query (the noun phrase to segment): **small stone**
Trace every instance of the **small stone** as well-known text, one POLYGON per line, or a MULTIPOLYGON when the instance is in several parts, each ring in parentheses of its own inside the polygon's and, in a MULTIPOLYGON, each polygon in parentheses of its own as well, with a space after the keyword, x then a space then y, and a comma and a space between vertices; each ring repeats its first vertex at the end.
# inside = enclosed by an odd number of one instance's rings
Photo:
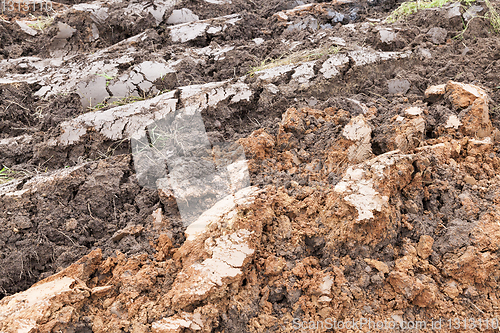
POLYGON ((411 85, 409 81, 407 80, 394 79, 388 81, 388 90, 389 94, 406 94, 409 89, 410 89, 411 85))
POLYGON ((414 264, 416 261, 416 256, 412 254, 408 254, 410 255, 405 255, 395 261, 395 270, 402 272, 409 272, 407 271, 413 269, 414 264))
POLYGON ((425 99, 431 101, 429 102, 434 102, 445 94, 446 90, 445 91, 446 85, 447 84, 443 84, 441 85, 437 85, 427 88, 424 94, 425 95, 425 99))
POLYGON ((327 14, 330 18, 331 16, 331 21, 332 23, 343 22, 345 18, 345 15, 339 12, 328 10, 327 14))
POLYGON ((391 315, 391 317, 394 321, 398 323, 400 327, 403 327, 404 323, 404 321, 402 317, 400 315, 394 314, 395 315, 391 315))
POLYGON ((368 123, 365 119, 363 115, 359 115, 351 120, 343 129, 342 134, 346 139, 353 141, 365 141, 365 139, 371 135, 372 129, 368 123))
MULTIPOLYGON (((161 208, 159 208, 154 211, 153 212, 151 215, 153 219, 153 224, 155 227, 159 227, 161 224, 163 219, 162 217, 161 208)), ((137 230, 138 232, 142 232, 142 229, 138 230, 136 229, 132 229, 133 231, 137 230)), ((123 230, 127 230, 129 228, 126 228, 123 230)), ((138 225, 137 227, 139 227, 138 225)))
POLYGON ((332 55, 329 59, 324 62, 320 71, 323 75, 324 77, 328 79, 340 74, 343 69, 349 64, 349 58, 346 56, 342 54, 334 54, 336 55, 332 55))
POLYGON ((319 26, 317 19, 313 17, 308 17, 304 19, 288 26, 287 29, 289 31, 298 31, 303 30, 309 28, 313 30, 318 30, 319 26))
POLYGON ((71 231, 75 230, 78 225, 78 223, 76 219, 74 218, 72 218, 67 221, 65 227, 66 231, 71 231))
POLYGON ((99 31, 96 25, 93 22, 91 31, 93 35, 88 37, 90 42, 95 41, 98 39, 99 39, 99 31))
POLYGON ((464 178, 464 180, 467 184, 472 185, 476 185, 477 183, 476 179, 473 177, 469 175, 466 175, 464 178))

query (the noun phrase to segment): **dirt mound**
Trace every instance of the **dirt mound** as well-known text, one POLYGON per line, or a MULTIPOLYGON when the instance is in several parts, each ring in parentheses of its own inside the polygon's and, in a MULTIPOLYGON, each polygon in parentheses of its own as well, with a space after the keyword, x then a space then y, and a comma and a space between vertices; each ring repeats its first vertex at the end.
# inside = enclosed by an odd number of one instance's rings
POLYGON ((500 145, 499 35, 493 32, 486 2, 464 7, 454 4, 422 10, 396 23, 383 21, 396 4, 390 1, 338 1, 314 3, 309 1, 134 1, 56 3, 54 17, 36 19, 24 13, 4 12, 0 21, 0 166, 0 332, 192 332, 393 331, 405 329, 492 332, 498 328, 500 145))

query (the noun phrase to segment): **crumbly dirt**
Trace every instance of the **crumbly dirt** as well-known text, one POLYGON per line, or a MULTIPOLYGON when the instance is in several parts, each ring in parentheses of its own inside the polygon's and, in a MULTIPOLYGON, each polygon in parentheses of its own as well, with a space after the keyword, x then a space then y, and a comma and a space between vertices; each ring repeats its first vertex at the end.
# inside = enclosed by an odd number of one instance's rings
MULTIPOLYGON (((300 12, 289 11, 303 1, 199 1, 180 1, 165 12, 159 24, 153 16, 133 15, 134 20, 124 20, 122 15, 129 2, 117 2, 110 6, 108 21, 99 25, 89 13, 56 6, 60 14, 44 32, 29 36, 14 22, 25 14, 4 12, 0 21, 0 59, 4 64, 26 56, 52 60, 59 21, 76 29, 63 48, 65 56, 79 58, 116 46, 111 60, 135 51, 133 59, 119 67, 123 71, 157 56, 169 61, 179 60, 172 75, 154 82, 159 92, 174 91, 178 111, 195 102, 183 98, 183 88, 228 80, 224 89, 244 83, 252 96, 234 103, 228 97, 200 111, 211 144, 237 143, 245 149, 251 184, 257 192, 250 201, 232 207, 196 237, 189 238, 172 194, 143 185, 136 172, 134 157, 128 138, 113 139, 90 126, 76 143, 62 144, 63 124, 92 111, 84 108, 77 90, 40 98, 40 83, 0 81, 0 168, 9 168, 8 177, 0 173, 0 311, 0 332, 15 332, 26 319, 36 332, 287 332, 296 331, 298 319, 313 332, 335 331, 316 326, 327 318, 346 321, 427 321, 426 333, 432 320, 442 319, 443 332, 495 332, 494 327, 480 328, 462 320, 499 318, 500 159, 500 35, 493 32, 482 5, 481 17, 471 19, 465 31, 462 16, 450 16, 451 8, 422 10, 402 21, 390 24, 381 22, 397 5, 396 1, 322 2, 300 12), (184 43, 173 42, 168 17, 181 8, 189 9, 203 20, 241 12, 241 20, 218 34, 206 34, 184 43), (292 70, 263 80, 255 68, 312 49, 330 50, 335 45, 338 49, 310 57, 313 76, 306 83, 297 81, 292 70), (65 278, 72 281, 65 292, 44 295, 37 306, 27 301, 9 302, 65 278), (359 65, 352 53, 364 49, 408 55, 359 65), (334 55, 348 57, 337 75, 328 78, 322 74, 325 62, 334 55), (313 21, 328 28, 287 29, 294 24, 313 21), (222 55, 189 56, 202 49, 217 50, 230 46, 222 55), (332 7, 345 19, 332 23, 332 7), (427 93, 430 86, 447 85, 434 94, 427 93), (126 40, 144 31, 146 39, 126 40), (89 38, 95 25, 100 38, 89 38), (459 328, 447 321, 460 318, 459 328), (238 264, 228 264, 233 258, 242 258, 238 264), (288 25, 278 13, 287 13, 288 25), (218 278, 226 269, 234 273, 218 278), (220 260, 221 253, 235 256, 220 260)), ((28 68, 0 69, 2 75, 28 73, 28 68)), ((366 326, 352 332, 378 331, 366 326)), ((86 1, 62 1, 68 6, 86 1)), ((96 112, 114 110, 112 105, 96 112)))

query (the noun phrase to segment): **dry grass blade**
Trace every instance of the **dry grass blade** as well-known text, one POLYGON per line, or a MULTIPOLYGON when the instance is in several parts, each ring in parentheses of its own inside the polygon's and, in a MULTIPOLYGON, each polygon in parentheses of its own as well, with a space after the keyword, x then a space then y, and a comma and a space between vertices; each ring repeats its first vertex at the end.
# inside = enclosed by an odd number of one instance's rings
POLYGON ((497 10, 492 4, 489 0, 485 0, 485 3, 488 8, 489 12, 486 15, 491 24, 493 29, 495 33, 500 33, 500 15, 497 10))
POLYGON ((440 0, 426 1, 422 1, 416 0, 418 1, 411 1, 403 3, 387 17, 386 22, 392 23, 397 21, 417 12, 417 11, 428 8, 436 8, 441 7, 446 4, 451 2, 448 0, 440 0))

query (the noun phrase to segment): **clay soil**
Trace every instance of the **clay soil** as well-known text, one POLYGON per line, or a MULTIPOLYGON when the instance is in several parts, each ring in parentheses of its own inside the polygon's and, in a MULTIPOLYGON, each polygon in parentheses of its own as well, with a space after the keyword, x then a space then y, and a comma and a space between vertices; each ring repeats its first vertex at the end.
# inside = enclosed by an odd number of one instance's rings
MULTIPOLYGON (((177 205, 155 189, 141 186, 137 179, 129 140, 112 140, 89 130, 79 142, 64 146, 53 143, 61 133, 60 124, 92 111, 84 108, 76 91, 40 99, 35 93, 42 86, 30 82, 0 83, 0 169, 5 166, 0 193, 0 302, 56 275, 77 277, 89 292, 77 300, 58 300, 33 332, 293 332, 298 319, 316 332, 332 331, 314 325, 325 319, 389 321, 396 322, 443 320, 443 332, 493 332, 499 329, 472 327, 471 319, 500 320, 500 226, 500 36, 485 17, 485 2, 480 16, 470 20, 465 33, 462 16, 449 18, 447 8, 421 11, 397 23, 381 23, 399 4, 393 1, 363 1, 336 5, 346 19, 333 23, 324 12, 299 14, 294 22, 310 15, 329 28, 289 31, 274 14, 300 5, 286 1, 235 1, 221 5, 199 0, 177 2, 175 9, 190 8, 201 20, 241 12, 245 24, 227 28, 222 37, 204 37, 182 44, 172 44, 166 21, 173 9, 166 12, 159 26, 149 17, 138 18, 133 24, 112 16, 100 30, 101 39, 91 42, 85 41, 91 22, 73 13, 55 18, 76 28, 70 46, 81 54, 90 54, 145 31, 149 38, 134 45, 140 52, 127 67, 141 62, 152 52, 162 54, 165 60, 180 59, 176 80, 157 82, 160 91, 226 80, 233 84, 242 76, 254 93, 249 101, 234 108, 224 105, 203 110, 202 116, 211 144, 236 143, 244 147, 252 184, 261 190, 254 203, 241 207, 232 230, 244 229, 253 232, 248 241, 253 252, 243 264, 237 278, 216 284, 203 298, 182 294, 189 284, 189 265, 205 261, 212 254, 203 247, 226 232, 212 229, 203 238, 188 243, 177 205), (340 46, 338 54, 347 54, 358 46, 384 52, 406 52, 407 57, 357 65, 350 60, 335 77, 292 87, 290 72, 266 82, 249 73, 258 65, 291 53, 289 43, 298 42, 295 52, 316 48, 330 37, 342 38, 348 45, 340 46), (382 208, 373 210, 372 217, 360 221, 360 210, 338 189, 345 186, 355 193, 349 174, 358 169, 376 192, 387 198, 382 208), (196 63, 182 55, 185 49, 232 45, 224 59, 196 63), (487 95, 483 102, 460 89, 448 87, 441 95, 425 96, 427 88, 452 82, 477 87, 487 95), (366 151, 344 133, 361 119, 370 129, 366 151), (158 323, 167 318, 197 323, 164 330, 158 323), (466 118, 476 104, 484 102, 488 119, 466 118), (29 195, 10 195, 46 176, 29 195), (428 30, 440 27, 445 33, 444 41, 436 43, 428 30), (379 31, 382 26, 397 34, 391 41, 383 41, 379 31), (461 127, 445 126, 451 114, 463 119, 461 127), (408 116, 407 108, 421 108, 421 114, 408 116), (449 326, 447 320, 462 319, 458 327, 449 326), (377 163, 384 163, 383 176, 377 175, 377 163), (358 156, 349 156, 351 147, 357 147, 358 156), (408 88, 391 90, 393 82, 408 88), (275 95, 269 85, 283 89, 275 95), (423 119, 422 129, 413 119, 423 119), (325 34, 312 39, 320 30, 325 34), (252 41, 261 37, 261 45, 252 41)), ((9 61, 24 57, 51 58, 48 46, 58 31, 55 23, 37 36, 26 35, 14 22, 22 14, 5 12, 0 21, 0 60, 9 61)), ((0 316, 0 332, 12 332, 8 316, 0 316)), ((59 10, 84 1, 65 1, 59 10)), ((366 327, 341 332, 378 331, 366 327)), ((323 54, 312 60, 325 61, 331 54, 323 54)), ((318 64, 313 75, 321 75, 318 64)))

